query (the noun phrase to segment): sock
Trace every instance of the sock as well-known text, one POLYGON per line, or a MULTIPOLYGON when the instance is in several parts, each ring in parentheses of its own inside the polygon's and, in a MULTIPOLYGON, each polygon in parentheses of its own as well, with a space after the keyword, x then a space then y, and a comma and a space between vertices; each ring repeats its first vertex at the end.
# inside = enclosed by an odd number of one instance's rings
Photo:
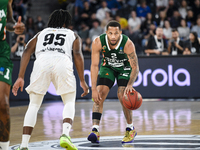
POLYGON ((9 150, 9 145, 10 141, 6 142, 0 142, 0 148, 3 150, 9 150))
POLYGON ((20 148, 28 148, 28 144, 31 136, 32 135, 24 134, 22 136, 22 142, 20 146, 20 148))
POLYGON ((133 124, 134 123, 130 124, 127 124, 127 128, 130 128, 132 131, 134 129, 133 124))
POLYGON ((69 136, 69 133, 71 129, 72 125, 68 123, 63 123, 63 134, 66 134, 64 135, 69 136))
POLYGON ((94 125, 93 124, 92 129, 94 128, 98 130, 96 131, 99 132, 99 125, 94 125))

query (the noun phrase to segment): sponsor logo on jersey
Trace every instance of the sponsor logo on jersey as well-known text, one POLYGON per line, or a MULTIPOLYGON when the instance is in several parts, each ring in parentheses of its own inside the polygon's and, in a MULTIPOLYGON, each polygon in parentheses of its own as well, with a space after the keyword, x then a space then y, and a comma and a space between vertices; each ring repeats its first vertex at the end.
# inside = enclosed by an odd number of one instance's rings
POLYGON ((105 54, 106 50, 105 52, 106 47, 105 44, 102 48, 102 52, 104 52, 105 54))
POLYGON ((122 76, 128 77, 128 74, 130 73, 123 73, 122 76))
POLYGON ((106 61, 107 59, 108 65, 109 65, 113 67, 120 67, 124 66, 124 62, 128 60, 126 59, 118 59, 117 54, 115 53, 111 53, 111 56, 109 57, 105 57, 106 61))
POLYGON ((54 48, 48 47, 46 48, 41 50, 41 52, 50 51, 57 51, 61 53, 65 54, 65 51, 61 48, 54 48))
POLYGON ((123 47, 120 47, 119 54, 124 54, 123 49, 123 47))
POLYGON ((3 73, 5 69, 4 67, 0 67, 0 75, 3 75, 3 73))
POLYGON ((4 10, 0 10, 0 18, 6 17, 6 12, 5 14, 4 10))

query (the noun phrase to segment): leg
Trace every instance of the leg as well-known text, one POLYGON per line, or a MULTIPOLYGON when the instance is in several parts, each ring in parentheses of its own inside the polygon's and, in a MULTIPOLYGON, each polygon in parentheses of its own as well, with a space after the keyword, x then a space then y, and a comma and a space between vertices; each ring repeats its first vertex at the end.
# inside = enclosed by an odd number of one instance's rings
POLYGON ((109 88, 108 86, 104 85, 101 85, 97 86, 97 89, 100 94, 102 99, 100 103, 98 104, 94 103, 93 106, 92 120, 93 122, 92 132, 89 134, 88 139, 90 141, 93 143, 99 143, 99 136, 100 138, 99 131, 99 126, 101 117, 103 110, 103 103, 105 100, 108 94, 110 89, 109 88))
POLYGON ((115 80, 115 71, 109 68, 104 66, 103 68, 101 65, 98 78, 97 86, 97 90, 102 99, 101 98, 101 102, 97 104, 97 103, 94 102, 93 107, 92 120, 93 124, 92 128, 92 132, 89 134, 88 139, 90 141, 93 143, 99 143, 99 137, 100 139, 99 130, 99 126, 101 118, 101 117, 103 110, 103 104, 109 92, 109 91, 113 85, 115 80))
POLYGON ((132 111, 124 107, 122 101, 123 96, 125 88, 125 86, 119 86, 118 89, 118 97, 123 108, 123 110, 127 123, 126 132, 124 137, 122 141, 122 143, 131 143, 134 141, 134 137, 138 134, 137 133, 134 128, 133 126, 132 119, 132 111))
POLYGON ((97 89, 100 94, 102 99, 101 103, 98 104, 94 103, 93 105, 93 118, 92 116, 93 120, 93 125, 98 125, 99 127, 100 119, 102 118, 95 117, 95 114, 94 113, 98 113, 102 114, 103 110, 103 103, 105 100, 108 94, 110 89, 109 88, 108 86, 103 85, 99 85, 97 88, 97 89))
POLYGON ((118 89, 118 93, 117 91, 118 98, 122 106, 123 110, 127 123, 128 124, 132 124, 132 111, 124 107, 122 103, 123 93, 124 95, 125 86, 119 86, 118 89))
POLYGON ((75 102, 76 92, 72 92, 70 93, 61 95, 64 105, 63 114, 63 134, 67 135, 68 136, 69 136, 69 132, 71 128, 74 118, 75 112, 75 102))
POLYGON ((61 137, 60 138, 60 146, 67 149, 72 150, 77 150, 77 149, 73 143, 72 144, 71 139, 69 135, 70 130, 72 126, 73 121, 75 113, 75 101, 76 93, 75 91, 73 92, 61 95, 64 105, 63 114, 63 132, 61 137))
POLYGON ((23 129, 22 142, 20 147, 22 148, 25 147, 23 148, 28 148, 28 143, 31 136, 32 132, 37 120, 37 114, 40 107, 41 106, 44 95, 42 95, 34 93, 30 93, 29 95, 30 101, 28 109, 25 115, 23 129))
POLYGON ((0 81, 0 146, 2 149, 3 150, 8 150, 9 144, 10 125, 10 120, 9 107, 9 103, 10 87, 12 87, 8 84, 4 82, 0 81))

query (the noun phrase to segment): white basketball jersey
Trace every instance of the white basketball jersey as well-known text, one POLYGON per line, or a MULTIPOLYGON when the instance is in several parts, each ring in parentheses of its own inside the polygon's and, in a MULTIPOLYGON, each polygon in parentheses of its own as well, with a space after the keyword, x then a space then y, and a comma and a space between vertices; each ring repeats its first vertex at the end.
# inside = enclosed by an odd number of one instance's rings
POLYGON ((66 56, 70 58, 72 61, 72 46, 75 39, 75 36, 73 31, 69 29, 63 28, 47 28, 43 30, 42 30, 38 36, 37 38, 37 42, 35 52, 36 58, 41 55, 46 56, 50 56, 48 55, 55 56, 66 56))

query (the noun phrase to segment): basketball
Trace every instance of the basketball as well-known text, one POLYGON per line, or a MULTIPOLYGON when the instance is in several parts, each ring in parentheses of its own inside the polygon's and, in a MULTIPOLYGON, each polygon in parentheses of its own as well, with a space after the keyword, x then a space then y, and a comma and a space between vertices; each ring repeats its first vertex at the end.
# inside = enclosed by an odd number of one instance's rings
POLYGON ((139 108, 141 106, 142 102, 142 97, 140 93, 136 91, 132 91, 132 92, 127 93, 129 94, 124 95, 122 100, 123 106, 131 110, 135 110, 139 108))

